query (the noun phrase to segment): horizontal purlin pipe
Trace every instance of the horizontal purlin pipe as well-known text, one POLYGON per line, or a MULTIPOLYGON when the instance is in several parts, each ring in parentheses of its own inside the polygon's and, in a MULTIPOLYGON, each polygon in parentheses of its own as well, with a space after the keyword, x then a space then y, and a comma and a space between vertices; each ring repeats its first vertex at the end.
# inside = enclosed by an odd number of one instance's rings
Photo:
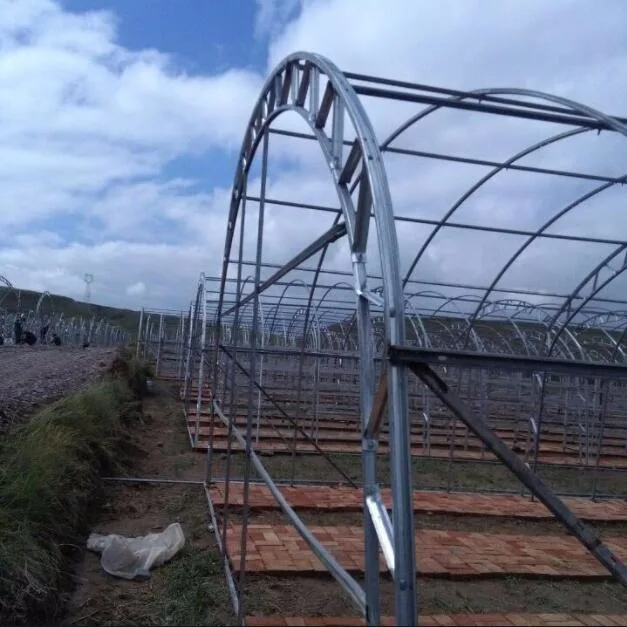
MULTIPOLYGON (((545 232, 539 233, 527 230, 455 222, 407 216, 394 216, 395 221, 431 226, 444 226, 448 228, 511 235, 525 237, 536 237, 540 239, 553 239, 576 242, 610 245, 616 246, 625 244, 625 240, 618 240, 545 232)), ((338 209, 330 206, 302 204, 294 202, 268 198, 264 200, 265 203, 280 206, 295 207, 332 213, 337 213, 338 209)), ((259 197, 247 196, 246 199, 252 202, 259 202, 259 197)), ((371 212, 371 218, 376 217, 371 212)), ((613 181, 616 179, 608 179, 613 181)))
MULTIPOLYGON (((514 452, 496 435, 484 421, 473 413, 428 364, 413 361, 409 362, 401 361, 406 364, 414 373, 449 409, 459 419, 483 442, 487 449, 497 456, 500 460, 547 508, 594 556, 620 583, 627 587, 627 569, 620 559, 613 554, 597 534, 574 514, 514 452)), ((391 355, 390 358, 394 364, 395 358, 391 355)))
POLYGON ((464 351, 410 347, 390 346, 388 354, 396 363, 403 363, 409 366, 413 364, 430 364, 451 367, 494 369, 500 369, 521 372, 543 372, 576 376, 597 377, 613 379, 627 379, 627 366, 618 364, 607 364, 583 361, 483 353, 476 353, 469 351, 464 351))
MULTIPOLYGON (((482 167, 501 168, 507 170, 562 177, 603 182, 614 182, 615 178, 596 174, 520 165, 521 164, 508 164, 496 161, 450 155, 446 154, 387 146, 383 146, 379 147, 382 152, 429 159, 474 165, 482 167)), ((317 140, 314 135, 281 129, 272 129, 271 133, 300 139, 317 140)), ((343 145, 352 146, 353 142, 345 140, 343 145)))
POLYGON ((444 109, 458 109, 520 118, 599 130, 615 131, 610 126, 601 121, 578 114, 564 114, 535 111, 528 108, 522 108, 525 103, 520 103, 517 107, 492 104, 485 102, 476 102, 464 100, 452 100, 448 98, 423 94, 399 91, 366 86, 354 86, 355 91, 360 95, 399 101, 438 106, 444 109))
MULTIPOLYGON (((364 614, 366 609, 366 599, 364 590, 355 580, 319 542, 289 504, 265 468, 255 451, 250 449, 250 458, 256 470, 274 497, 281 509, 316 556, 352 599, 364 614)), ((221 410, 216 400, 214 398, 213 406, 217 414, 224 424, 228 427, 230 422, 221 410)), ((242 447, 246 448, 246 441, 238 428, 234 426, 232 432, 242 447)), ((244 560, 246 556, 242 555, 240 559, 244 560)))
POLYGON ((357 486, 353 479, 346 474, 319 446, 299 424, 297 420, 287 414, 283 409, 262 386, 256 380, 233 355, 224 345, 220 345, 220 349, 225 353, 242 372, 244 375, 252 380, 253 384, 276 409, 281 413, 283 417, 287 419, 309 443, 313 445, 316 451, 340 474, 347 480, 352 487, 356 488, 357 486))
MULTIPOLYGON (((442 287, 480 291, 486 291, 488 287, 484 286, 455 283, 449 283, 420 280, 411 280, 407 283, 436 287, 442 287)), ((567 298, 571 296, 570 294, 561 294, 540 292, 524 289, 495 288, 493 292, 505 293, 510 294, 510 293, 559 298, 567 298)), ((341 270, 332 270, 326 269, 319 272, 321 273, 339 276, 353 277, 352 272, 341 270)), ((255 265, 255 262, 250 260, 231 260, 232 263, 240 263, 248 266, 255 265)), ((261 266, 269 268, 278 268, 283 267, 278 264, 268 262, 264 262, 261 266)), ((299 267, 297 271, 314 273, 317 269, 309 267, 299 267)), ((369 274, 367 279, 376 280, 383 280, 381 276, 369 274)), ((608 302, 607 299, 594 298, 594 302, 608 302)), ((623 304, 625 301, 609 301, 623 304)), ((575 299, 580 299, 580 296, 576 296, 575 299)))
MULTIPOLYGON (((340 358, 347 361, 352 360, 358 361, 360 357, 359 353, 355 352, 348 352, 333 350, 326 351, 318 350, 305 349, 304 352, 299 348, 293 349, 282 347, 277 348, 267 347, 255 349, 261 355, 268 355, 289 358, 296 358, 303 354, 307 357, 326 358, 340 358)), ((252 347, 237 345, 237 353, 246 353, 252 351, 252 347)), ((230 356, 230 350, 235 350, 235 346, 231 344, 221 344, 221 348, 230 356)), ((379 362, 382 358, 374 358, 379 362)), ((207 349, 209 352, 213 349, 207 349)))
POLYGON ((335 225, 293 258, 279 270, 261 284, 258 289, 254 290, 240 301, 238 306, 234 306, 221 315, 226 316, 235 311, 238 307, 240 308, 270 287, 302 263, 321 250, 327 245, 335 242, 346 234, 346 226, 343 222, 335 225))
MULTIPOLYGON (((467 98, 482 101, 528 108, 533 109, 550 112, 568 114, 572 113, 569 109, 555 105, 537 102, 533 102, 515 99, 508 97, 491 94, 479 94, 453 89, 394 79, 374 76, 350 72, 344 72, 345 77, 351 80, 356 80, 364 82, 400 88, 434 93, 461 98, 467 98)), ((610 116, 620 122, 627 123, 627 118, 616 116, 610 116)))

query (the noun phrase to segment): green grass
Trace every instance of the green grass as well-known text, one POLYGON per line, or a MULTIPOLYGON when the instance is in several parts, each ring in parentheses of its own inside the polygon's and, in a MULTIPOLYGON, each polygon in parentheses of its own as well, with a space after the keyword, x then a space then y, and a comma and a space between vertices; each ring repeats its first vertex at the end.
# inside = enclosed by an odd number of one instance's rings
POLYGON ((99 490, 101 472, 111 473, 122 466, 124 461, 124 437, 129 426, 138 414, 138 395, 143 389, 142 378, 146 370, 144 366, 121 354, 116 359, 112 371, 106 379, 90 388, 47 407, 4 440, 0 449, 0 624, 25 622, 53 618, 61 608, 58 594, 67 566, 67 547, 81 539, 90 506, 99 490))
POLYGON ((216 552, 208 551, 186 553, 163 570, 166 578, 165 588, 160 596, 160 625, 223 625, 234 624, 230 609, 228 594, 224 585, 224 572, 216 552))
MULTIPOLYGON (((523 486, 510 470, 500 463, 483 463, 476 461, 456 461, 449 467, 448 460, 422 457, 413 457, 412 462, 412 482, 414 490, 445 490, 449 488, 459 491, 469 490, 482 491, 488 490, 521 492, 523 486)), ((559 467, 540 463, 536 471, 546 485, 558 494, 591 494, 595 477, 595 468, 559 467)), ((316 480, 347 483, 345 479, 321 456, 303 454, 296 457, 294 482, 316 480)), ((605 469, 597 474, 597 494, 622 498, 627 496, 627 473, 620 469, 615 470, 605 469)), ((274 479, 292 479, 292 457, 288 454, 276 454, 271 456, 262 456, 263 464, 274 479)), ((328 456, 353 480, 361 481, 361 459, 359 455, 332 453, 328 456)), ((382 487, 390 487, 390 456, 380 453, 377 457, 377 480, 382 487)), ((244 454, 234 453, 231 458, 231 479, 243 478, 244 454)), ((213 476, 221 476, 225 471, 225 460, 218 455, 214 459, 213 476)), ((253 478, 258 479, 257 475, 253 471, 253 478)))

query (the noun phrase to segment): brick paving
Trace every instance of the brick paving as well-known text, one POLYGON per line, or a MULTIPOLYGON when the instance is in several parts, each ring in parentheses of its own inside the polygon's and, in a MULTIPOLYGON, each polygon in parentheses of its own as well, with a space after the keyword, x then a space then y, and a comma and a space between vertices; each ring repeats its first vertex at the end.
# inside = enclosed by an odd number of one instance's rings
MULTIPOLYGON (((466 578, 494 576, 549 577, 588 579, 610 579, 610 575, 578 541, 568 536, 533 536, 513 534, 499 534, 445 530, 418 530, 416 534, 416 548, 417 570, 421 575, 466 578)), ((300 573, 327 572, 324 568, 292 525, 249 525, 247 531, 246 570, 251 572, 300 573)), ((363 572, 363 528, 356 526, 309 526, 310 530, 348 572, 363 572)), ((227 547, 234 569, 240 569, 240 546, 242 526, 230 524, 227 529, 227 547)), ((622 560, 627 559, 627 538, 606 538, 606 544, 622 560)), ((382 556, 380 562, 381 570, 386 570, 382 556)))
MULTIPOLYGON (((328 443, 343 443, 349 446, 360 446, 361 436, 358 432, 351 430, 319 430, 316 441, 324 449, 328 443)), ((267 428, 263 427, 259 429, 258 434, 264 445, 283 440, 291 443, 294 439, 294 429, 287 427, 267 428)), ((470 435, 467 439, 464 435, 458 434, 455 440, 455 447, 459 449, 472 450, 480 453, 483 445, 477 437, 470 435)), ((543 441, 540 446, 540 455, 547 454, 565 455, 564 448, 560 442, 543 441)), ((627 450, 624 445, 620 446, 611 446, 607 444, 603 448, 603 457, 616 457, 623 458, 627 463, 627 450)), ((446 434, 432 435, 430 439, 431 447, 449 447, 450 439, 446 434)), ((221 424, 214 426, 214 438, 225 439, 229 433, 226 427, 221 424)), ((514 439, 501 432, 495 431, 510 448, 515 444, 514 439)), ((296 432, 297 448, 309 441, 302 433, 296 432)), ((423 448, 423 440, 421 435, 414 435, 412 439, 413 446, 423 448)), ((200 433, 204 435, 209 435, 209 426, 201 426, 200 433)), ((526 442, 517 442, 521 453, 526 447, 526 442)), ((380 438, 380 446, 387 447, 387 438, 380 438)), ((257 438, 257 432, 253 424, 253 438, 257 438)), ((196 421, 191 421, 194 425, 196 421)))
MULTIPOLYGON (((546 451, 539 454, 538 461, 548 464, 555 464, 571 466, 582 466, 577 454, 558 454, 546 451)), ((326 453, 358 453, 362 451, 359 444, 331 442, 326 442, 318 446, 326 453)), ((428 454, 423 446, 412 446, 412 457, 428 457, 442 459, 448 459, 450 455, 448 446, 444 447, 436 447, 432 445, 428 454)), ((489 452, 466 450, 462 448, 455 448, 454 457, 456 459, 491 461, 497 458, 489 452)), ((283 442, 261 442, 253 447, 258 451, 278 453, 292 453, 292 441, 283 442)), ((599 465, 605 468, 627 468, 627 457, 603 455, 599 465)), ((297 452, 301 454, 319 454, 313 443, 300 442, 297 446, 297 452)), ((228 451, 227 438, 215 438, 213 444, 213 451, 222 452, 228 451)), ((195 450, 202 451, 207 449, 208 441, 201 439, 195 450)), ((234 439, 230 449, 235 451, 244 450, 234 439)), ((382 454, 389 452, 389 446, 379 445, 378 452, 382 454)), ((590 466, 594 466, 595 462, 591 461, 590 466)), ((190 432, 194 427, 189 427, 190 432)))
MULTIPOLYGON (((345 432, 354 437, 360 432, 357 422, 339 417, 335 419, 326 419, 318 421, 317 426, 319 432, 328 431, 332 433, 339 432, 345 432)), ((523 428, 515 429, 511 426, 493 425, 493 431, 505 440, 516 440, 522 443, 526 442, 527 433, 523 428)), ((293 438, 293 423, 285 418, 277 417, 263 417, 261 422, 263 428, 272 430, 276 434, 276 428, 288 429, 293 438)), ((542 431, 542 441, 562 444, 564 432, 551 426, 545 426, 542 431)), ((431 437, 447 437, 451 434, 453 425, 442 421, 431 425, 431 437)), ((625 452, 625 439, 605 435, 604 440, 604 447, 618 447, 625 452)), ((465 425, 459 421, 455 421, 455 438, 465 438, 468 431, 465 425)), ((413 435, 423 437, 425 428, 415 420, 410 424, 410 430, 413 435)), ((200 424, 207 427, 210 422, 210 410, 200 410, 200 424)), ((312 436, 312 423, 310 419, 300 419, 299 424, 308 434, 312 436)), ((241 429, 245 429, 247 417, 241 414, 232 422, 241 429)), ((196 415, 195 406, 189 410, 189 419, 195 423, 196 415)), ((388 429, 384 427, 381 431, 381 441, 385 440, 388 434, 388 429)), ((220 421, 216 421, 216 425, 221 425, 220 421)))
MULTIPOLYGON (((622 626, 627 625, 627 615, 607 615, 532 613, 492 613, 490 614, 448 614, 419 616, 418 625, 422 627, 439 627, 443 626, 464 627, 499 626, 561 627, 571 626, 575 627, 604 625, 609 626, 622 626)), ((363 619, 352 617, 291 617, 269 616, 246 616, 246 624, 250 627, 283 627, 287 626, 300 627, 358 627, 366 624, 363 619)), ((381 617, 381 624, 387 626, 393 626, 397 623, 393 617, 381 617)))
MULTIPOLYGON (((548 520, 553 520, 553 516, 543 504, 518 495, 499 495, 416 491, 413 495, 414 512, 439 513, 458 515, 470 515, 548 520)), ((282 494, 295 509, 313 509, 321 511, 361 511, 363 502, 361 490, 348 487, 297 485, 280 487, 282 494)), ((627 500, 612 499, 594 502, 586 498, 567 497, 563 499, 569 508, 579 517, 585 520, 612 522, 627 521, 627 500)), ((249 505, 255 509, 275 509, 279 506, 266 485, 249 485, 249 505)), ((243 506, 243 483, 229 483, 229 505, 243 506)), ((216 483, 208 490, 215 505, 224 505, 224 484, 216 483)), ((392 505, 391 490, 382 488, 381 495, 385 506, 389 509, 392 505)))
MULTIPOLYGON (((356 421, 339 417, 335 419, 325 419, 318 422, 317 443, 323 450, 342 453, 352 453, 360 451, 360 437, 356 421)), ((267 451, 284 452, 291 450, 294 434, 293 424, 281 417, 264 417, 259 433, 260 441, 256 448, 267 451)), ((563 445, 563 434, 550 425, 544 428, 539 460, 548 463, 579 465, 578 447, 570 441, 565 451, 563 445)), ((455 421, 455 454, 464 459, 494 459, 493 455, 485 451, 481 442, 459 421, 455 421)), ((624 439, 605 437, 602 453, 601 465, 612 467, 627 467, 627 452, 624 439)), ((448 457, 452 423, 441 422, 432 424, 430 440, 431 444, 430 456, 438 458, 448 457)), ((517 453, 523 454, 527 444, 527 432, 500 425, 493 425, 493 431, 511 447, 517 445, 517 453)), ((421 424, 414 423, 411 428, 412 436, 412 456, 425 456, 424 430, 421 424)), ((200 414, 199 445, 197 450, 206 450, 210 413, 206 407, 200 414)), ((226 450, 227 429, 220 421, 216 421, 214 429, 214 448, 218 451, 226 450)), ((317 449, 298 431, 296 435, 297 451, 304 453, 314 453, 317 449)), ((196 414, 194 401, 188 415, 188 426, 195 429, 196 414)), ((379 452, 388 452, 387 434, 385 429, 380 438, 379 452)), ((304 419, 299 422, 302 429, 311 437, 312 420, 304 419)), ((247 417, 240 415, 235 418, 234 424, 243 431, 247 417)), ((239 450, 240 446, 234 443, 233 450, 239 450)))

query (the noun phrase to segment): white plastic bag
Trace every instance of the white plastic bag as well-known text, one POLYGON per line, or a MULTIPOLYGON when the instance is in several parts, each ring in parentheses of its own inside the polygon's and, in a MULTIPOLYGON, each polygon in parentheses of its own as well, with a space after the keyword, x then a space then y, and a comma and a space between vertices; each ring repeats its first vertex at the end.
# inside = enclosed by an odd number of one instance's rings
POLYGON ((137 578, 149 578, 151 568, 159 566, 170 560, 184 547, 185 539, 181 524, 173 523, 160 533, 154 533, 139 537, 127 538, 116 534, 104 535, 92 533, 89 537, 87 543, 87 549, 101 554, 101 564, 104 571, 113 576, 131 580, 137 578))

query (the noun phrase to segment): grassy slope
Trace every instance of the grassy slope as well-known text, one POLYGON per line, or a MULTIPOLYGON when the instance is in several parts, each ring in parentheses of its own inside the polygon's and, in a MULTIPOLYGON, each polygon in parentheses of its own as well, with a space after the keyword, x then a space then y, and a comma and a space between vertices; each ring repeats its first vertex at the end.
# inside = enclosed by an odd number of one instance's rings
POLYGON ((143 391, 144 367, 126 356, 117 359, 108 377, 100 383, 73 396, 63 399, 44 410, 2 442, 0 450, 0 624, 51 619, 62 609, 58 605, 58 591, 63 582, 67 558, 67 547, 80 538, 90 505, 100 486, 101 472, 111 472, 120 463, 125 431, 138 414, 138 399, 143 391))
MULTIPOLYGON (((68 297, 56 295, 45 296, 40 309, 44 313, 53 313, 58 314, 63 313, 65 318, 77 316, 88 317, 93 315, 100 317, 117 326, 131 332, 137 332, 139 317, 139 311, 111 307, 77 301, 68 297)), ((0 286, 0 307, 12 312, 18 310, 24 312, 35 309, 41 293, 27 290, 19 290, 19 304, 16 292, 8 293, 8 288, 0 286)))

